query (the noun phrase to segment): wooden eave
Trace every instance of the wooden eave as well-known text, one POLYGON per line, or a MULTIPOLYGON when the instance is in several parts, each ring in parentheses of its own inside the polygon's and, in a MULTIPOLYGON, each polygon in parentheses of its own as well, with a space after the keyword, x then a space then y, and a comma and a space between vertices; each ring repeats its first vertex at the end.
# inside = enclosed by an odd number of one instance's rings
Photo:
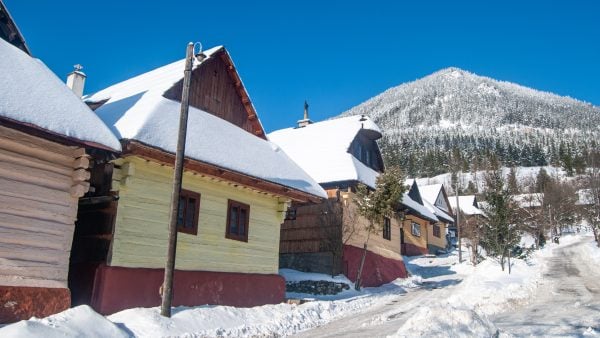
MULTIPOLYGON (((323 200, 322 198, 308 193, 285 186, 258 178, 194 159, 186 158, 184 161, 184 169, 200 174, 235 183, 249 188, 279 196, 288 197, 294 201, 306 203, 306 202, 319 203, 323 200)), ((132 140, 122 140, 123 153, 123 157, 132 156, 137 156, 169 166, 174 166, 175 159, 175 155, 158 148, 150 146, 138 141, 132 140)))
POLYGON ((20 131, 27 134, 68 146, 75 146, 87 148, 91 148, 105 151, 113 155, 120 153, 118 151, 107 146, 94 142, 81 140, 54 132, 43 128, 33 124, 19 121, 5 117, 0 116, 0 126, 3 126, 20 131))
POLYGON ((221 60, 226 64, 228 73, 232 80, 236 90, 242 102, 247 114, 249 120, 253 128, 255 135, 263 139, 267 140, 266 134, 255 109, 252 103, 248 93, 244 86, 232 60, 229 54, 224 47, 219 53, 221 60))
POLYGON ((6 36, 6 40, 29 55, 32 55, 26 43, 24 38, 2 0, 0 0, 0 37, 7 35, 6 36))

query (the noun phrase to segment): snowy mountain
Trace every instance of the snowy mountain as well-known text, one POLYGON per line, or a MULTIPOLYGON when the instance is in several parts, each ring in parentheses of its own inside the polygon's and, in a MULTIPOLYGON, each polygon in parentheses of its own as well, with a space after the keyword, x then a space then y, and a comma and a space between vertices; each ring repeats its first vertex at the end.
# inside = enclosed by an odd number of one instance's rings
POLYGON ((449 164, 453 157, 461 162, 466 171, 473 165, 480 167, 494 154, 506 165, 528 166, 553 164, 563 166, 569 172, 582 169, 585 165, 586 152, 600 134, 600 108, 581 101, 474 74, 457 68, 447 68, 415 81, 391 88, 345 112, 341 116, 364 114, 372 118, 385 131, 381 144, 387 163, 396 163, 404 167, 410 175, 431 175, 446 171, 442 164, 449 164))

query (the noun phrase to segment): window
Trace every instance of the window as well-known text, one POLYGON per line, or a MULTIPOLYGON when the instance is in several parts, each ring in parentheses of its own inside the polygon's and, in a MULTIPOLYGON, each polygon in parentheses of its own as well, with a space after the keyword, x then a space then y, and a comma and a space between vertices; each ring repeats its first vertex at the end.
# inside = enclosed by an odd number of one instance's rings
POLYGON ((197 235, 199 211, 200 207, 200 194, 192 191, 182 189, 180 194, 179 207, 177 221, 177 230, 180 232, 195 235, 197 235))
POLYGON ((249 205, 238 202, 229 199, 228 204, 227 221, 226 238, 247 242, 248 241, 249 215, 250 209, 249 205))
POLYGON ((390 219, 387 217, 384 218, 383 231, 383 238, 389 240, 391 240, 391 228, 390 219))
POLYGON ((288 208, 286 211, 285 220, 296 220, 297 209, 293 208, 288 208))
POLYGON ((411 224, 411 234, 415 236, 420 237, 421 235, 421 228, 420 224, 413 222, 411 224))
POLYGON ((440 227, 438 224, 434 224, 433 227, 433 235, 436 237, 441 238, 441 234, 440 227))

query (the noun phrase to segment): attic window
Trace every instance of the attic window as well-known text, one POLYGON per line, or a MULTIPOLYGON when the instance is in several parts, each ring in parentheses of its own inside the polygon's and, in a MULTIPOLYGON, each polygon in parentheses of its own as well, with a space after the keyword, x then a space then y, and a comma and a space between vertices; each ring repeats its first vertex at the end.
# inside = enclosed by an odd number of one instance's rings
POLYGON ((226 234, 226 238, 239 241, 248 242, 249 220, 249 215, 250 209, 249 205, 238 202, 232 200, 228 200, 227 223, 226 234))
POLYGON ((200 194, 192 191, 182 189, 180 195, 179 208, 178 213, 177 224, 177 228, 178 232, 186 233, 193 235, 197 235, 200 204, 200 194))

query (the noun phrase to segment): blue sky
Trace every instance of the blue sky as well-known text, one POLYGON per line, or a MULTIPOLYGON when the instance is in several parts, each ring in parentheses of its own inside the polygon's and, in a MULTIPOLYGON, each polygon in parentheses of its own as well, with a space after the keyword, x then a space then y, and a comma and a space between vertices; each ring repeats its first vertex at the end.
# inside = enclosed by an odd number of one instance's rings
POLYGON ((82 64, 87 75, 86 93, 93 92, 130 77, 184 57, 186 42, 201 41, 206 48, 223 44, 230 52, 267 131, 291 126, 301 117, 304 99, 309 101, 312 120, 320 120, 334 116, 393 86, 422 77, 442 68, 455 66, 483 75, 569 96, 600 105, 600 1, 310 1, 128 1, 120 0, 84 1, 4 0, 35 56, 40 58, 63 79, 76 62, 82 64))

